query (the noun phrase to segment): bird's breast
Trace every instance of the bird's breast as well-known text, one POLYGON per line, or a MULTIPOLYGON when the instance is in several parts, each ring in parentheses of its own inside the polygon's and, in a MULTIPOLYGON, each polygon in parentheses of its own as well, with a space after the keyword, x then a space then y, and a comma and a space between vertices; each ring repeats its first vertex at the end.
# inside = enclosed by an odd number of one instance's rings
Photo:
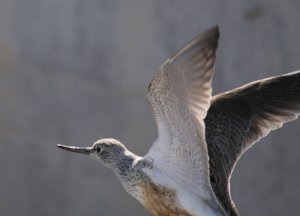
POLYGON ((146 208, 155 216, 193 216, 187 212, 178 205, 177 200, 177 196, 175 191, 161 186, 156 185, 151 182, 147 182, 145 183, 140 185, 141 189, 142 196, 142 200, 140 200, 145 207, 146 208))
POLYGON ((162 174, 158 170, 152 169, 141 173, 139 180, 135 186, 137 190, 131 191, 133 196, 138 200, 155 216, 219 216, 223 215, 223 214, 211 208, 211 206, 204 200, 200 198, 194 194, 187 191, 182 186, 178 185, 168 177, 162 174))
POLYGON ((134 172, 130 173, 130 178, 128 178, 121 180, 125 190, 140 202, 144 205, 144 207, 150 211, 153 216, 194 216, 185 210, 184 210, 178 202, 178 198, 175 190, 169 188, 155 182, 145 173, 140 170, 138 172, 134 172))

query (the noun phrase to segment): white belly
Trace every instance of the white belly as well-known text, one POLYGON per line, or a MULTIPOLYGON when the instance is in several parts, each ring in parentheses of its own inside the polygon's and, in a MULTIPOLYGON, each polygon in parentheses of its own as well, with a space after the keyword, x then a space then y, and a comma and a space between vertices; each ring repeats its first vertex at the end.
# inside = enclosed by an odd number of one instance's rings
POLYGON ((213 206, 217 206, 217 208, 213 209, 209 203, 202 199, 201 200, 201 195, 198 195, 186 190, 186 189, 175 182, 165 175, 160 172, 160 171, 154 168, 152 169, 144 169, 143 171, 150 177, 154 184, 168 189, 175 192, 175 197, 174 201, 176 206, 194 216, 222 216, 226 215, 218 205, 217 203, 213 203, 213 206))
POLYGON ((180 191, 180 189, 177 194, 178 194, 177 198, 178 200, 178 204, 182 206, 183 210, 184 209, 193 215, 198 216, 221 216, 224 214, 220 214, 219 211, 213 209, 204 201, 194 196, 189 194, 184 191, 180 191))

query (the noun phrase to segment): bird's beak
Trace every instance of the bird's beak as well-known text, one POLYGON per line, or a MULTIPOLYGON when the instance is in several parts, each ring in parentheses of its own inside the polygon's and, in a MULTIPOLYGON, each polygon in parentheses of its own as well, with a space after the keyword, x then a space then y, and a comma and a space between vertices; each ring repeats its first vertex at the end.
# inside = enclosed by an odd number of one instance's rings
POLYGON ((92 151, 93 147, 81 147, 67 146, 59 144, 58 143, 57 147, 65 150, 77 153, 88 154, 90 154, 92 151))

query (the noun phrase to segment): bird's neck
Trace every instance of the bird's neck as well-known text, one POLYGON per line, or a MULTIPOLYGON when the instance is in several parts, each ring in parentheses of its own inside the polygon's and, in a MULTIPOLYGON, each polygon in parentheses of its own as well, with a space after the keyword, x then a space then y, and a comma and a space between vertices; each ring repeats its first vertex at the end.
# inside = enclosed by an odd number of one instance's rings
POLYGON ((114 171, 126 192, 127 192, 136 199, 143 203, 143 199, 141 189, 141 183, 145 177, 145 173, 141 170, 148 165, 147 161, 146 161, 141 157, 131 153, 125 156, 118 166, 118 170, 114 171))
POLYGON ((117 160, 116 161, 115 167, 113 170, 116 175, 117 175, 120 180, 128 176, 128 174, 133 168, 137 160, 139 160, 140 157, 136 155, 128 150, 126 150, 122 156, 117 160))

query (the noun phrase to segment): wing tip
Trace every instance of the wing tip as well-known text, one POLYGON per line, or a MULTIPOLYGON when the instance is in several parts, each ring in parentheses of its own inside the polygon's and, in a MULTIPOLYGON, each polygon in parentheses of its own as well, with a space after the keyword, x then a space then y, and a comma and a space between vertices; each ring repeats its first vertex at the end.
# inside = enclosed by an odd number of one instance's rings
POLYGON ((216 25, 212 27, 205 32, 199 35, 203 35, 203 37, 212 37, 219 38, 220 36, 219 26, 217 25, 216 25))
POLYGON ((219 27, 217 24, 206 31, 201 33, 190 41, 181 49, 173 55, 170 59, 171 62, 176 61, 176 59, 182 55, 183 53, 187 51, 191 48, 198 45, 199 44, 207 44, 208 47, 209 45, 212 49, 216 50, 218 46, 218 41, 220 36, 219 27))
POLYGON ((192 41, 201 41, 210 40, 217 41, 219 39, 220 35, 219 27, 220 26, 216 25, 212 27, 196 36, 192 41))
POLYGON ((217 25, 216 25, 201 33, 192 40, 193 41, 204 41, 209 40, 217 42, 220 36, 219 26, 217 25))

